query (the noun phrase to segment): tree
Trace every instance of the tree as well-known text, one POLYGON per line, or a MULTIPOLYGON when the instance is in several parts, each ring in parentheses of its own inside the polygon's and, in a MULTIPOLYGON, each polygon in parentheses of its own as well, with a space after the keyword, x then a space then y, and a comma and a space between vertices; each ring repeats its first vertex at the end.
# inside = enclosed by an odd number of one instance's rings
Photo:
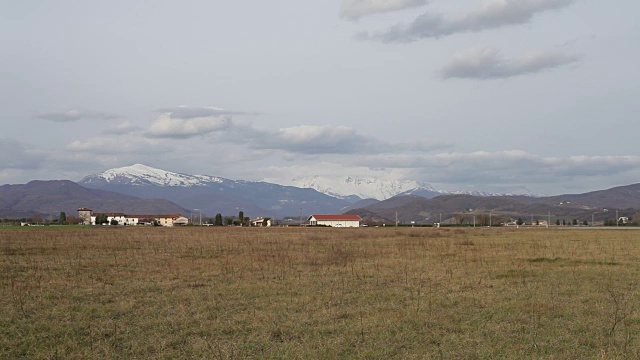
POLYGON ((573 219, 572 221, 572 225, 575 226, 579 225, 578 224, 578 223, 577 219, 573 219))
POLYGON ((516 222, 516 223, 518 226, 523 225, 523 220, 520 218, 518 218, 516 222))
POLYGON ((215 215, 214 225, 217 226, 222 226, 223 224, 223 219, 221 214, 219 213, 215 215))
POLYGON ((556 219, 555 225, 559 226, 560 224, 560 220, 558 219, 556 219))
POLYGON ((60 212, 58 220, 58 223, 62 225, 66 224, 67 220, 66 213, 64 212, 60 212))
POLYGON ((565 226, 566 224, 566 222, 563 218, 562 223, 562 225, 565 226))
POLYGON ((110 225, 114 225, 114 226, 119 224, 118 221, 119 220, 113 219, 110 221, 110 225))
POLYGON ((244 217, 244 213, 243 211, 239 211, 238 220, 240 224, 241 227, 243 225, 244 217))
POLYGON ((583 222, 583 226, 588 226, 589 225, 587 220, 584 220, 583 222))
POLYGON ((107 215, 105 214, 96 214, 95 219, 95 224, 98 225, 105 224, 108 222, 107 215))
POLYGON ((229 217, 228 217, 224 219, 225 223, 225 225, 229 226, 233 225, 233 219, 229 217))

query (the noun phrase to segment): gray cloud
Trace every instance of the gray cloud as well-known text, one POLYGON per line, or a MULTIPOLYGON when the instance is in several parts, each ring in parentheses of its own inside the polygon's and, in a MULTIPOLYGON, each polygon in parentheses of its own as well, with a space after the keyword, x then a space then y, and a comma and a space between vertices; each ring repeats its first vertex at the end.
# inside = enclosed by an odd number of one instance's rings
POLYGON ((45 152, 33 150, 33 147, 21 142, 12 139, 0 138, 0 152, 3 156, 0 156, 0 170, 13 169, 33 169, 38 167, 47 161, 45 152))
POLYGON ((507 78, 522 75, 531 74, 575 63, 580 60, 580 56, 552 51, 542 51, 528 54, 519 58, 509 59, 502 59, 496 49, 488 47, 479 47, 467 53, 458 55, 439 72, 444 79, 453 78, 482 79, 490 79, 507 78))
POLYGON ((476 32, 508 26, 527 23, 538 13, 562 8, 571 5, 575 0, 487 0, 481 8, 458 17, 448 18, 438 14, 425 13, 419 16, 409 24, 398 24, 381 33, 370 34, 366 33, 357 36, 364 39, 371 39, 389 43, 396 42, 411 42, 426 38, 437 38, 463 32, 476 32))
POLYGON ((35 118, 47 120, 57 122, 73 122, 78 121, 84 119, 98 119, 103 120, 114 119, 119 117, 118 115, 97 111, 87 110, 71 109, 66 111, 50 112, 45 112, 34 115, 35 118))
POLYGON ((341 11, 341 17, 346 19, 355 20, 361 17, 374 14, 394 11, 421 6, 427 4, 427 0, 343 0, 341 11))
POLYGON ((296 153, 316 154, 360 153, 385 149, 389 149, 391 145, 385 142, 358 134, 356 130, 349 127, 324 125, 322 126, 310 125, 285 128, 277 130, 265 130, 253 128, 245 133, 248 137, 248 145, 255 148, 272 149, 283 150, 296 153))
POLYGON ((320 125, 308 125, 276 129, 257 129, 250 124, 234 124, 232 136, 227 138, 228 141, 243 143, 254 149, 262 149, 279 150, 291 153, 307 155, 332 154, 369 154, 409 152, 426 152, 451 147, 449 144, 437 142, 432 143, 425 141, 395 144, 376 138, 363 135, 353 128, 344 126, 320 125))
POLYGON ((555 189, 554 193, 562 193, 573 184, 592 184, 592 189, 600 189, 621 184, 611 179, 636 179, 640 174, 640 156, 590 156, 546 157, 519 150, 493 152, 481 151, 466 153, 453 152, 434 154, 374 154, 370 155, 362 154, 345 156, 316 158, 306 157, 297 163, 278 166, 271 166, 262 170, 270 181, 285 183, 299 174, 311 174, 323 177, 340 177, 344 175, 404 180, 417 180, 434 184, 443 184, 451 190, 472 189, 504 192, 519 191, 529 188, 535 193, 543 193, 551 189, 555 189), (382 168, 385 174, 380 174, 382 168))
POLYGON ((411 169, 415 176, 428 179, 432 182, 455 184, 484 184, 529 185, 548 183, 568 182, 577 179, 584 179, 602 177, 609 177, 629 173, 640 173, 640 156, 582 156, 560 157, 546 157, 519 150, 492 152, 481 151, 468 153, 448 153, 416 155, 399 154, 393 155, 376 155, 360 158, 358 163, 375 164, 382 167, 411 169))

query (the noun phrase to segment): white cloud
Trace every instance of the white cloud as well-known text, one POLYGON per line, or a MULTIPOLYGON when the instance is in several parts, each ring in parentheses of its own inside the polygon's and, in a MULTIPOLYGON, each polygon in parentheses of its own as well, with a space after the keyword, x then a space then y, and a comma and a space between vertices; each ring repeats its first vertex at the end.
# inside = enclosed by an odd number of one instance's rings
POLYGON ((91 119, 106 120, 118 118, 120 116, 112 114, 98 111, 87 110, 71 109, 69 110, 63 111, 45 112, 34 115, 35 118, 43 119, 56 122, 73 122, 78 121, 84 119, 91 119))
POLYGON ((97 137, 74 141, 66 146, 66 150, 76 153, 86 153, 93 154, 98 156, 103 155, 110 155, 125 154, 134 156, 154 154, 160 154, 172 151, 174 149, 161 140, 148 139, 137 136, 124 136, 118 137, 107 136, 103 137, 97 137))
POLYGON ((370 144, 377 141, 358 134, 355 129, 349 127, 324 125, 324 126, 307 125, 280 129, 274 132, 266 131, 254 139, 258 147, 275 148, 293 152, 317 154, 321 153, 325 154, 330 153, 350 153, 366 151, 370 148, 370 144))
POLYGON ((255 115, 257 113, 247 113, 238 111, 234 111, 226 110, 222 108, 207 106, 177 106, 179 107, 166 108, 157 110, 162 113, 166 113, 170 114, 174 118, 189 119, 198 118, 213 117, 225 115, 230 115, 251 114, 255 115))
POLYGON ((395 11, 410 8, 421 6, 427 4, 427 0, 343 0, 341 11, 341 17, 348 19, 354 20, 364 16, 380 13, 395 11))
POLYGON ((118 135, 131 134, 141 129, 132 123, 129 121, 125 121, 120 123, 113 127, 107 128, 104 133, 118 135))
POLYGON ((426 38, 438 38, 462 32, 476 32, 513 25, 524 24, 528 22, 537 14, 547 11, 561 9, 571 4, 576 0, 486 0, 479 9, 456 17, 446 17, 442 15, 427 12, 419 16, 409 24, 398 24, 383 32, 370 35, 365 33, 359 37, 368 38, 385 42, 411 42, 426 38))
POLYGON ((467 53, 456 55, 453 60, 440 71, 442 78, 453 78, 486 79, 506 78, 535 73, 575 63, 580 60, 580 56, 553 51, 540 51, 527 54, 519 58, 509 59, 501 58, 497 50, 490 47, 478 47, 467 53))
POLYGON ((226 115, 220 116, 211 116, 186 118, 174 117, 170 112, 159 116, 150 127, 147 135, 151 137, 164 138, 173 138, 182 139, 195 137, 226 129, 231 125, 232 120, 231 116, 226 115))

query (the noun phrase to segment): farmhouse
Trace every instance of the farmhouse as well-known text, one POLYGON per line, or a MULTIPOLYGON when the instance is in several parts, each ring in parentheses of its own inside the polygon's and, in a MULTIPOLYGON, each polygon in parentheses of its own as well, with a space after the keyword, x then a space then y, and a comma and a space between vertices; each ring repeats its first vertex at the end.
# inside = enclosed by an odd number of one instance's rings
POLYGON ((258 217, 258 218, 251 220, 250 219, 251 226, 258 227, 271 227, 272 225, 272 220, 269 218, 258 217))
POLYGON ((167 227, 180 226, 184 226, 188 224, 189 220, 179 214, 151 215, 136 215, 121 213, 93 213, 91 209, 86 208, 78 209, 78 218, 87 224, 95 224, 97 215, 105 215, 106 217, 107 224, 111 224, 114 219, 118 225, 151 225, 156 224, 167 227))
POLYGON ((327 214, 325 215, 318 214, 312 215, 308 218, 309 225, 314 226, 320 226, 343 227, 359 227, 362 220, 361 216, 355 215, 339 215, 327 214))

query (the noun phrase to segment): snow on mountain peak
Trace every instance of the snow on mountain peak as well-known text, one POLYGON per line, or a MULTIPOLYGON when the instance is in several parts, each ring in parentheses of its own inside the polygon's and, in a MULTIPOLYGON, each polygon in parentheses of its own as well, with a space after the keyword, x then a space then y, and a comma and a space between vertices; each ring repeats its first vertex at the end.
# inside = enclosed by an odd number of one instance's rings
POLYGON ((354 195, 364 199, 371 198, 379 200, 384 200, 409 190, 418 188, 433 189, 430 185, 414 181, 385 180, 367 177, 356 177, 348 176, 341 178, 323 177, 317 176, 301 177, 295 178, 291 180, 289 185, 304 188, 311 188, 331 196, 339 198, 344 198, 354 195))
POLYGON ((155 168, 142 164, 135 164, 130 166, 110 169, 100 173, 91 175, 81 180, 81 183, 90 183, 96 181, 104 181, 110 183, 114 183, 138 185, 175 186, 189 187, 194 186, 202 186, 211 183, 220 183, 224 180, 220 178, 206 175, 190 175, 172 172, 155 168))

